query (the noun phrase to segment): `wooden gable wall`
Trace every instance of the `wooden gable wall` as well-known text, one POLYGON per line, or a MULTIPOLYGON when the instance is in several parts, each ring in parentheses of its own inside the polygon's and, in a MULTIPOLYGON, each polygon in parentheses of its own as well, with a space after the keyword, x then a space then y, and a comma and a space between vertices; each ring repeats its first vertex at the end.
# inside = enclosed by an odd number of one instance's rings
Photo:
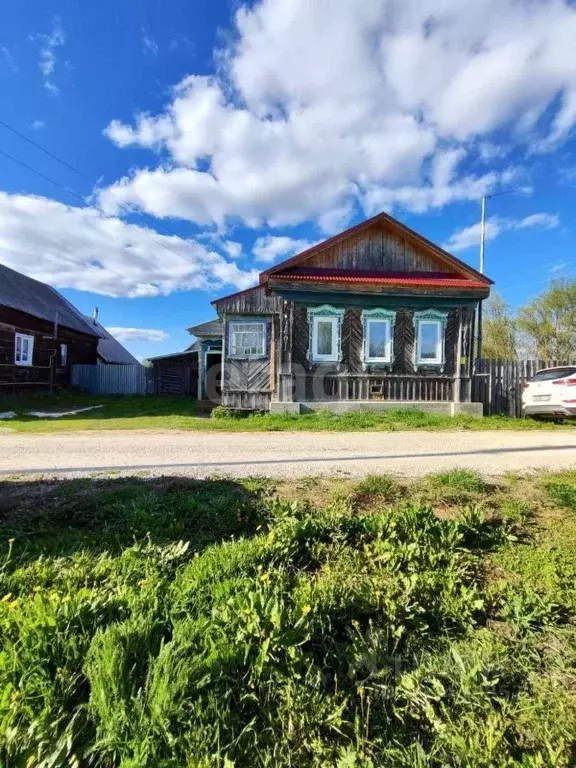
POLYGON ((354 270, 406 272, 434 272, 455 273, 454 269, 429 255, 424 248, 413 244, 407 238, 395 233, 380 225, 376 225, 339 242, 306 260, 299 265, 303 268, 309 267, 354 270))

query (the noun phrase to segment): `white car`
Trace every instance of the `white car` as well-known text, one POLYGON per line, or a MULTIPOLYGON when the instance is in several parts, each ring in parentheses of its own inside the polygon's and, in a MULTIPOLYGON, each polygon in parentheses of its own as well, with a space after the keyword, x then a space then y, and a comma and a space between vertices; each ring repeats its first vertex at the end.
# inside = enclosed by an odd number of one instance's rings
POLYGON ((541 369, 524 387, 522 398, 523 408, 523 414, 527 416, 545 418, 576 418, 576 366, 565 366, 553 368, 541 369))

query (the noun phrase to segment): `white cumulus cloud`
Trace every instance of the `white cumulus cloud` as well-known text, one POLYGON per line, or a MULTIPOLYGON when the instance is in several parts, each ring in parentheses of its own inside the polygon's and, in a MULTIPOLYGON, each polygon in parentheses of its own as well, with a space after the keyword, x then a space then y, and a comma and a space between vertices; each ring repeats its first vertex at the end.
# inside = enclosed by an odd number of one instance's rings
POLYGON ((519 144, 543 151, 558 146, 576 126, 576 8, 567 0, 479 0, 473 4, 455 0, 364 0, 359 4, 342 0, 265 0, 252 5, 242 4, 235 16, 236 34, 220 53, 218 76, 190 75, 175 86, 171 99, 159 114, 138 114, 131 125, 114 119, 105 132, 120 147, 139 146, 169 154, 166 165, 136 169, 101 193, 100 202, 112 213, 135 209, 160 218, 175 217, 223 227, 229 219, 241 219, 248 227, 293 225, 313 218, 327 233, 345 225, 359 206, 366 214, 396 207, 422 212, 456 201, 477 198, 519 172, 501 165, 510 148, 519 144), (477 160, 484 165, 488 156, 494 164, 490 172, 474 167, 477 160))
POLYGON ((118 327, 106 327, 109 333, 120 342, 142 341, 159 342, 164 341, 170 338, 169 334, 162 330, 157 329, 118 327))
POLYGON ((197 289, 219 291, 226 285, 242 289, 257 283, 257 270, 243 270, 220 253, 192 239, 162 235, 144 227, 131 225, 120 219, 108 217, 95 209, 70 206, 42 197, 0 192, 0 260, 8 266, 56 287, 78 289, 116 297, 138 297, 166 295, 176 290, 197 289))
MULTIPOLYGON (((549 229, 556 228, 560 222, 559 218, 556 214, 536 213, 521 219, 512 219, 495 216, 487 218, 485 226, 485 242, 493 240, 505 231, 518 230, 529 228, 538 228, 549 229)), ((454 232, 443 246, 447 251, 458 252, 480 244, 481 234, 481 222, 477 223, 454 232)))
POLYGON ((301 239, 296 239, 286 236, 273 236, 270 235, 257 238, 252 250, 257 261, 267 263, 271 263, 275 261, 280 257, 287 258, 305 250, 312 246, 311 242, 301 239))

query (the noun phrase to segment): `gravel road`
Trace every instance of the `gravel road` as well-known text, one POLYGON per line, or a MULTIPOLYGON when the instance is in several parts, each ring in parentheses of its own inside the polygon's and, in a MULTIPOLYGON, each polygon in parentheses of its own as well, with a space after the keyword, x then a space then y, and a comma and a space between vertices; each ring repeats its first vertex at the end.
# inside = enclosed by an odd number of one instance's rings
POLYGON ((299 477, 323 474, 341 474, 360 477, 372 473, 393 473, 415 476, 457 467, 475 469, 486 474, 498 474, 508 471, 523 471, 535 468, 576 468, 576 432, 568 431, 425 432, 299 433, 224 433, 124 431, 0 435, 0 477, 27 474, 61 475, 72 476, 114 470, 126 474, 145 472, 202 477, 216 473, 231 476, 264 475, 283 477, 299 477))

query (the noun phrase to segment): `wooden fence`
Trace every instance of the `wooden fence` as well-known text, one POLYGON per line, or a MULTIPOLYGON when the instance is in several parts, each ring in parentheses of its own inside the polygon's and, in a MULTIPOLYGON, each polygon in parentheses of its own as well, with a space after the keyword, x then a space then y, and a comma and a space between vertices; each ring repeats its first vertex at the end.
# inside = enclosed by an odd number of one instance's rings
POLYGON ((71 366, 71 385, 79 387, 85 391, 96 394, 147 394, 147 369, 141 365, 80 365, 76 364, 71 366))
POLYGON ((504 360, 482 359, 476 361, 472 389, 472 401, 477 402, 482 402, 484 406, 484 415, 503 415, 522 418, 522 393, 525 385, 540 369, 565 365, 576 365, 575 363, 561 361, 523 360, 504 360))

